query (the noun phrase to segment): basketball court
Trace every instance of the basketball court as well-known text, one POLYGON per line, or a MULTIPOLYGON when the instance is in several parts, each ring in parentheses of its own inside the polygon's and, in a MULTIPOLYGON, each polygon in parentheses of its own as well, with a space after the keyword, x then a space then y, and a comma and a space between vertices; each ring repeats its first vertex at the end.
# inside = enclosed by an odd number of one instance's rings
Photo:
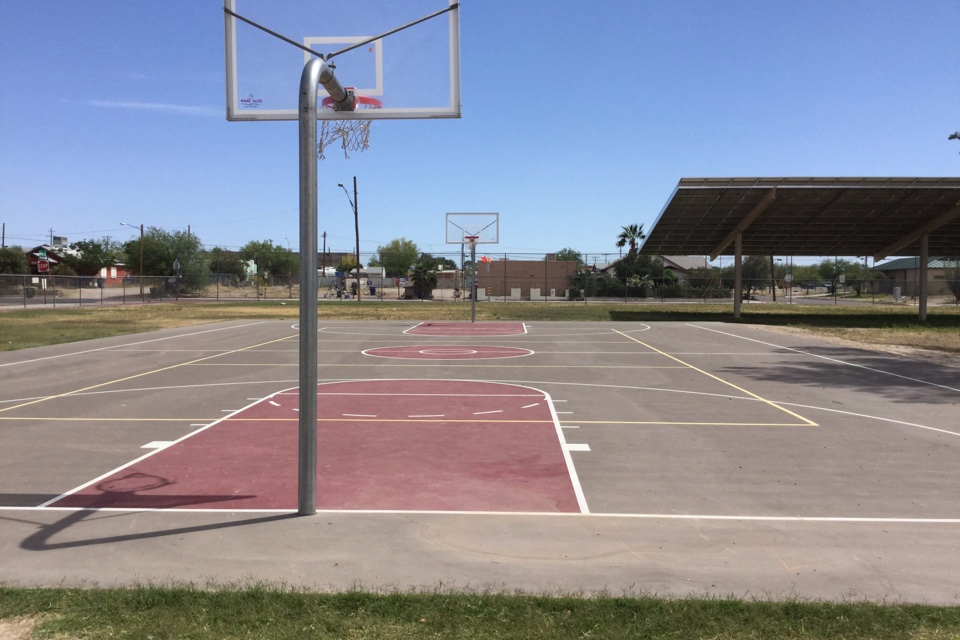
MULTIPOLYGON (((317 322, 317 160, 331 144, 346 152, 367 149, 371 120, 460 117, 459 3, 454 0, 326 1, 323 11, 266 0, 224 0, 227 119, 237 121, 292 120, 300 125, 300 321, 229 322, 0 354, 0 582, 17 585, 243 584, 266 582, 307 589, 484 590, 889 600, 956 604, 960 593, 958 474, 960 377, 954 369, 752 327, 718 323, 317 322), (306 456, 317 468, 307 478, 307 502, 299 466, 306 456), (303 425, 315 434, 315 444, 304 448, 303 425)), ((468 248, 476 266, 476 244, 499 242, 499 213, 447 213, 446 242, 468 248)), ((475 272, 468 304, 475 313, 475 272)))
POLYGON ((318 327, 316 516, 297 516, 298 327, 286 321, 227 323, 0 354, 4 383, 0 405, 0 527, 4 559, 0 581, 23 584, 124 583, 140 580, 241 580, 249 576, 317 587, 489 586, 538 590, 651 589, 659 592, 889 598, 953 603, 960 569, 950 550, 960 531, 957 410, 960 380, 956 370, 753 327, 713 323, 455 323, 337 322, 318 327))

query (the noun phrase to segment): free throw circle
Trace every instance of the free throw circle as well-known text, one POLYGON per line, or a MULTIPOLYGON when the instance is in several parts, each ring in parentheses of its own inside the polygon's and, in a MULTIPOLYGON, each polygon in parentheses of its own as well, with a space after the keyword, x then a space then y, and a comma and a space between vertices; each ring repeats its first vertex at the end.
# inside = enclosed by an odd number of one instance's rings
POLYGON ((409 359, 450 360, 489 359, 519 357, 527 356, 533 354, 531 350, 515 347, 493 346, 465 346, 411 345, 373 348, 363 351, 365 355, 377 357, 409 359))

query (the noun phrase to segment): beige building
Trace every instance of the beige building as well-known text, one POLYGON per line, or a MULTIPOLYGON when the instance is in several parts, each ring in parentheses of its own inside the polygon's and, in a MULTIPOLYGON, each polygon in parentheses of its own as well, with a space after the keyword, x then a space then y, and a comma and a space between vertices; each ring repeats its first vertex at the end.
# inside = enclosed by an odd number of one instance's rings
POLYGON ((481 300, 484 296, 523 300, 543 300, 566 299, 571 277, 576 275, 578 262, 574 261, 541 260, 537 261, 500 259, 487 262, 477 262, 477 280, 480 292, 477 297, 481 300))

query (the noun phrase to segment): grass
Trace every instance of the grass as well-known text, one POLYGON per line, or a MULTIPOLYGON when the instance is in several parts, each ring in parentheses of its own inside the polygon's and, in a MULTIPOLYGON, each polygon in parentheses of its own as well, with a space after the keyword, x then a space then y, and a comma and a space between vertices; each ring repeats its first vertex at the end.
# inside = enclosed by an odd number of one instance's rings
POLYGON ((35 621, 34 637, 67 638, 195 639, 240 638, 299 639, 305 638, 462 639, 476 640, 597 638, 608 639, 736 639, 785 638, 858 640, 960 638, 960 608, 894 604, 830 603, 799 601, 764 602, 729 599, 668 600, 645 596, 546 596, 500 593, 370 593, 356 590, 337 594, 321 594, 255 585, 243 588, 143 587, 128 589, 0 589, 0 621, 18 618, 35 621))
MULTIPOLYGON (((481 302, 476 305, 476 320, 559 321, 603 322, 608 321, 661 322, 665 321, 738 323, 785 327, 814 334, 854 341, 864 346, 889 345, 935 350, 950 354, 960 354, 960 307, 939 307, 929 310, 927 322, 918 321, 916 309, 899 306, 833 306, 744 304, 740 320, 733 320, 731 305, 652 303, 641 304, 552 302, 481 302)), ((78 308, 43 308, 0 312, 0 351, 6 351, 149 331, 172 327, 231 320, 298 319, 299 310, 296 301, 272 301, 266 302, 195 303, 176 303, 78 308)), ((320 320, 372 320, 412 321, 435 320, 470 321, 471 309, 469 302, 372 301, 354 302, 326 301, 317 306, 320 320)))

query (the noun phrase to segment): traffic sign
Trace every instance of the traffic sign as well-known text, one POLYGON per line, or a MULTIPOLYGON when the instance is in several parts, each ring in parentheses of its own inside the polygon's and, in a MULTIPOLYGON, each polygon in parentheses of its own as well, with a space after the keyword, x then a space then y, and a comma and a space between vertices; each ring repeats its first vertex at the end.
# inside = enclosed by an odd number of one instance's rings
POLYGON ((39 273, 45 273, 49 271, 50 265, 48 260, 44 259, 40 259, 37 263, 37 269, 39 273))

